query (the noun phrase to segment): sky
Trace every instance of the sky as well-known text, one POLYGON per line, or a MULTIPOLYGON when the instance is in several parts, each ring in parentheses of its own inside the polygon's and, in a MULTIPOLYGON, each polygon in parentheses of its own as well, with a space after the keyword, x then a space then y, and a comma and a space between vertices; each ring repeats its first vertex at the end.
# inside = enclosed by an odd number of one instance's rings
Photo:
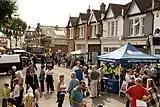
POLYGON ((67 25, 69 18, 69 16, 78 17, 80 12, 85 14, 90 4, 90 8, 99 10, 100 9, 100 5, 102 2, 108 5, 108 3, 113 3, 124 4, 129 2, 132 0, 18 0, 17 3, 17 4, 19 8, 17 14, 19 14, 22 19, 26 22, 28 26, 34 26, 34 27, 39 23, 42 25, 48 26, 52 26, 56 25, 64 27, 67 25))

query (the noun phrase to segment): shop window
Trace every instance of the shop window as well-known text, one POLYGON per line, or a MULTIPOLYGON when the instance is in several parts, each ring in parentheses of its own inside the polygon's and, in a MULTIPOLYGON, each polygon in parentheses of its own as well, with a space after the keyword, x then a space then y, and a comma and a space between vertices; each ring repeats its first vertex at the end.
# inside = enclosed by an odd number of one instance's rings
POLYGON ((155 53, 156 55, 160 55, 160 49, 155 49, 155 53))
POLYGON ((111 47, 110 49, 109 47, 109 52, 112 52, 119 48, 115 47, 111 47))
POLYGON ((108 52, 108 50, 109 52, 108 47, 104 47, 104 52, 108 52))

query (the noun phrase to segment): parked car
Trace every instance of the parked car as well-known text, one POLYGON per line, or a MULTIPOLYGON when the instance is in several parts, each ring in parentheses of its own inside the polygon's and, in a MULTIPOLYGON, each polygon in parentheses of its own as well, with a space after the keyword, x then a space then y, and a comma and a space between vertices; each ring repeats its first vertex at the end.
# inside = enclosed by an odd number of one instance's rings
POLYGON ((21 55, 17 54, 10 55, 5 54, 1 55, 0 56, 0 73, 5 73, 5 71, 8 76, 10 74, 10 70, 12 70, 12 67, 15 66, 16 66, 17 70, 23 70, 22 64, 21 55))

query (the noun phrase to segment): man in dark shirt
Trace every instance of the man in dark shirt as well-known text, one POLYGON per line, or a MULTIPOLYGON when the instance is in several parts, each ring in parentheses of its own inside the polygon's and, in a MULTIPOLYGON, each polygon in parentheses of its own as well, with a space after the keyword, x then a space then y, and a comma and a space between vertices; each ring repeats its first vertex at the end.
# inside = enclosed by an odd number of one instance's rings
POLYGON ((37 71, 36 63, 37 63, 36 59, 37 60, 35 55, 34 54, 32 61, 33 59, 33 66, 37 71))

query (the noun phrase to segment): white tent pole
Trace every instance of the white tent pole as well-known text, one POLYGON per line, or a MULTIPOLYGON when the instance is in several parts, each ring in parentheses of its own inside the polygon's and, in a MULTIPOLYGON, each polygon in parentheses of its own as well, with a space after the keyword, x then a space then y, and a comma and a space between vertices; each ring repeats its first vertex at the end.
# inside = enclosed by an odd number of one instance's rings
POLYGON ((121 89, 120 82, 120 63, 119 66, 119 94, 120 92, 120 87, 121 89))

